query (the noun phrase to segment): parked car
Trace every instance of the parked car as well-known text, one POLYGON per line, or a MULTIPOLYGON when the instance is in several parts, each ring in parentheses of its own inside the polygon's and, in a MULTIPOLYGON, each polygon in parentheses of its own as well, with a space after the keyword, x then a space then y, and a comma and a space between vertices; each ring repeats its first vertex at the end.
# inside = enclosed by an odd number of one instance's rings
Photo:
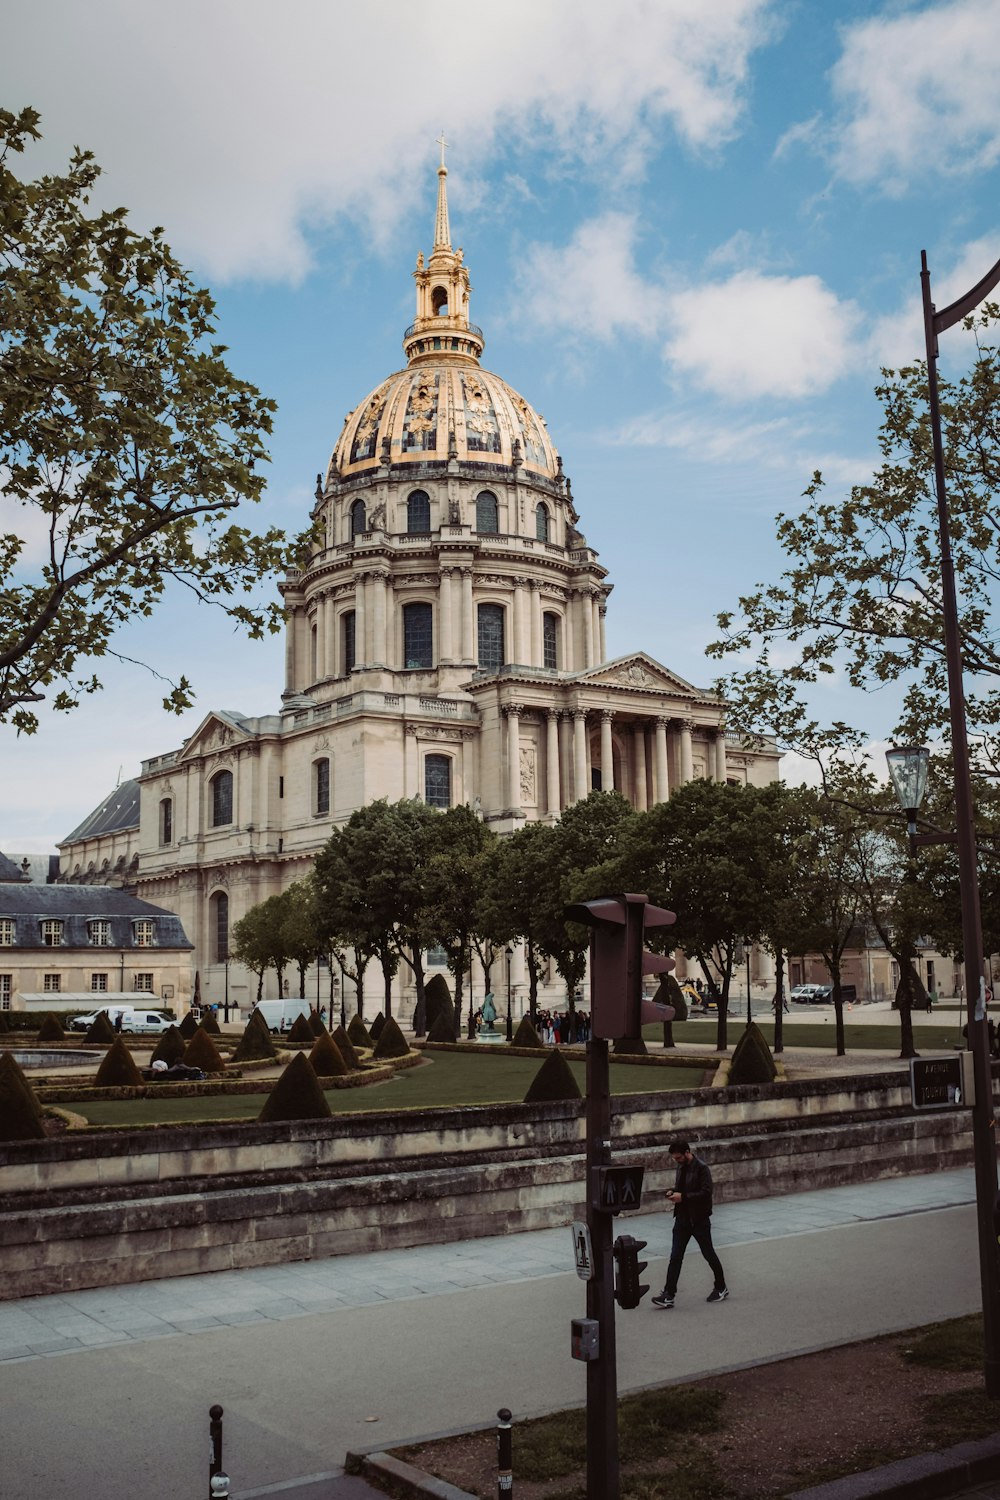
MULTIPOLYGON (((173 1023, 161 1014, 150 1011, 136 1010, 130 1007, 112 1006, 102 1007, 113 1027, 117 1016, 121 1014, 121 1032, 132 1034, 161 1034, 167 1031, 173 1023)), ((95 1021, 100 1011, 87 1015, 73 1016, 69 1022, 69 1030, 76 1032, 86 1032, 95 1021)))
POLYGON ((806 999, 805 1003, 812 1004, 825 1004, 832 1003, 833 995, 833 990, 831 985, 815 985, 811 987, 812 993, 806 999))
POLYGON ((797 985, 791 989, 789 996, 790 1000, 800 1003, 809 1003, 815 991, 824 987, 815 984, 807 983, 797 985))

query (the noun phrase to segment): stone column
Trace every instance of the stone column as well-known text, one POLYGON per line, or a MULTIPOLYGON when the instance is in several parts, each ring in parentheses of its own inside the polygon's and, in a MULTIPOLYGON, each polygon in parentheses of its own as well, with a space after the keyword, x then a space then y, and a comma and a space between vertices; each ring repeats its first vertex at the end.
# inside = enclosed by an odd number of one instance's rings
POLYGON ((590 596, 590 617, 591 661, 592 665, 599 665, 603 659, 601 647, 601 625, 599 609, 601 595, 595 589, 590 596))
POLYGON ((644 723, 637 723, 633 730, 633 742, 635 777, 635 785, 634 806, 637 811, 646 811, 648 802, 645 727, 644 723))
POLYGON ((666 801, 669 797, 669 780, 667 746, 667 719, 660 717, 655 720, 654 741, 654 774, 653 789, 654 803, 666 801))
POLYGON ((473 602, 473 577, 471 567, 461 568, 462 590, 462 661, 474 664, 477 660, 475 624, 473 602))
POLYGON ((720 728, 715 738, 715 779, 719 782, 724 784, 727 779, 726 750, 726 739, 724 730, 720 728))
POLYGON ((561 630, 562 642, 562 660, 560 664, 562 669, 567 672, 574 672, 577 668, 578 653, 575 638, 574 596, 571 592, 567 592, 565 600, 565 607, 561 630))
POLYGON ((530 653, 529 666, 543 667, 542 608, 541 590, 535 581, 529 580, 530 598, 530 653))
POLYGON ((369 659, 367 647, 367 618, 368 614, 367 603, 366 573, 355 573, 355 666, 366 665, 369 659))
POLYGON ((587 798, 591 789, 590 782, 590 770, 587 737, 587 714, 585 709, 579 708, 573 710, 574 787, 574 802, 587 798))
POLYGON ((581 670, 587 670, 594 666, 592 619, 589 596, 585 590, 579 590, 576 596, 576 619, 582 644, 583 659, 581 670))
POLYGON ((377 665, 387 665, 386 640, 386 597, 389 574, 383 570, 377 570, 372 575, 374 629, 374 639, 373 662, 377 665))
POLYGON ((519 718, 521 711, 520 705, 510 704, 505 706, 503 710, 507 719, 507 772, 508 810, 515 815, 520 815, 520 751, 519 718))
POLYGON ((316 681, 322 680, 326 675, 326 659, 327 655, 326 640, 326 631, 327 617, 325 596, 319 595, 316 601, 315 619, 316 629, 316 655, 314 677, 316 681))
POLYGON ((570 805, 573 799, 571 793, 573 777, 573 755, 571 731, 572 715, 567 711, 562 711, 559 716, 560 762, 561 788, 562 788, 561 803, 562 808, 570 805))
POLYGON ((549 709, 546 716, 546 810, 549 815, 558 816, 562 809, 560 797, 560 766, 558 726, 559 722, 558 711, 549 709))
POLYGON ((452 608, 453 610, 452 573, 450 569, 442 569, 440 574, 439 597, 439 627, 440 659, 441 663, 451 663, 454 658, 452 608))
POLYGON ((423 798, 423 788, 419 786, 419 763, 417 739, 418 729, 415 724, 406 724, 404 735, 404 785, 403 796, 408 799, 423 798))
POLYGON ((600 654, 599 659, 602 663, 607 660, 606 635, 606 626, 607 604, 606 600, 602 600, 599 606, 599 632, 600 654))
POLYGON ((285 693, 291 693, 295 692, 295 669, 296 665, 295 654, 296 611, 289 611, 286 617, 285 628, 286 635, 285 646, 285 693))
POLYGON ((601 711, 600 742, 600 758, 602 790, 611 792, 614 788, 613 746, 612 735, 612 723, 614 716, 613 711, 606 709, 601 711))
POLYGON ((526 579, 517 576, 514 580, 513 597, 513 650, 512 659, 515 664, 529 665, 529 649, 527 645, 526 614, 527 601, 526 596, 526 579))
POLYGON ((687 719, 680 722, 680 781, 682 785, 690 782, 693 778, 693 766, 692 733, 694 726, 693 721, 687 719))

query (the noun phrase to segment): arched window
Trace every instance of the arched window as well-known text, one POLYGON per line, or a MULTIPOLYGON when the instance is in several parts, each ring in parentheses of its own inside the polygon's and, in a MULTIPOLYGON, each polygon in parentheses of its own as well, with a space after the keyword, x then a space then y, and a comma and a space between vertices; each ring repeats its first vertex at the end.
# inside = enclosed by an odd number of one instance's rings
POLYGON ((504 610, 502 606, 494 604, 480 604, 477 611, 478 664, 480 669, 495 672, 500 670, 504 663, 504 610))
POLYGON ((407 533, 411 535, 429 533, 431 528, 430 521, 430 499, 426 492, 419 490, 415 490, 409 496, 407 502, 407 533))
POLYGON ((367 522, 364 502, 359 499, 352 504, 350 510, 350 536, 352 540, 359 535, 364 534, 367 528, 367 522))
POLYGON ((229 908, 228 895, 224 892, 217 892, 210 898, 209 927, 210 949, 215 963, 225 962, 229 956, 229 908))
POLYGON ((313 810, 316 815, 324 815, 329 813, 330 807, 330 789, 331 783, 329 758, 323 758, 313 762, 313 810))
POLYGON ((483 491, 478 494, 476 501, 476 529, 479 534, 497 534, 499 529, 498 520, 498 504, 496 496, 492 492, 483 491))
POLYGON ((545 542, 550 541, 550 518, 547 506, 540 502, 536 507, 536 539, 545 542))
POLYGON ((353 609, 343 614, 341 628, 343 675, 349 675, 356 663, 356 613, 353 609))
POLYGON ((416 602, 403 606, 404 664, 405 669, 422 668, 429 668, 433 666, 433 639, 432 606, 424 602, 416 602))
MULTIPOLYGON (((171 844, 173 835, 172 822, 172 798, 163 798, 159 806, 159 842, 161 846, 171 844)), ((124 857, 119 861, 120 865, 124 863, 124 857)))
POLYGON ((451 807, 451 758, 443 755, 433 754, 425 756, 425 802, 428 806, 445 810, 451 807))
POLYGON ((212 826, 217 827, 231 824, 233 820, 233 774, 227 770, 222 770, 212 779, 212 826))
POLYGON ((558 669, 558 661, 559 618, 557 614, 546 611, 543 615, 543 667, 551 669, 558 669))
POLYGON ((446 288, 442 286, 436 286, 432 289, 431 296, 432 307, 435 316, 448 316, 448 292, 446 288))

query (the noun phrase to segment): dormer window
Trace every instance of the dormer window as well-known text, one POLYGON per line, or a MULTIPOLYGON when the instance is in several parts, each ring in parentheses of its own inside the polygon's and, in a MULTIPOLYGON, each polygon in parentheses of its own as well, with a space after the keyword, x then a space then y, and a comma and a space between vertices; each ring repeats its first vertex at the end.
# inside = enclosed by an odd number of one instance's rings
POLYGON ((16 922, 12 919, 0 919, 0 946, 7 947, 14 946, 16 938, 16 922))
POLYGON ((62 946, 64 921, 55 919, 41 921, 40 925, 42 944, 47 947, 62 946))
POLYGON ((88 922, 89 943, 94 946, 109 947, 112 943, 111 923, 107 920, 92 920, 88 922))
POLYGON ((155 945, 155 926, 152 920, 144 919, 133 922, 134 941, 135 947, 150 947, 155 945))

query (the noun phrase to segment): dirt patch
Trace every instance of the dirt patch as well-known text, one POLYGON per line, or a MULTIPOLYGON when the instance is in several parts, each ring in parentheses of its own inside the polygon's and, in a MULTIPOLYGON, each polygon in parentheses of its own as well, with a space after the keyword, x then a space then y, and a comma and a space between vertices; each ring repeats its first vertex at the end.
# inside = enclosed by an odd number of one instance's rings
MULTIPOLYGON (((779 1497, 840 1474, 866 1470, 891 1461, 960 1441, 973 1432, 953 1431, 931 1408, 953 1391, 981 1391, 981 1380, 971 1373, 909 1364, 900 1356, 920 1330, 689 1383, 688 1389, 722 1393, 721 1430, 700 1439, 678 1431, 668 1434, 660 1457, 641 1461, 641 1475, 628 1479, 628 1452, 622 1447, 623 1500, 657 1500, 675 1493, 721 1500, 751 1500, 755 1497, 779 1497), (679 1451, 693 1456, 698 1449, 706 1460, 702 1484, 693 1475, 673 1476, 682 1481, 676 1492, 669 1480, 679 1451)), ((491 1431, 398 1450, 398 1456, 478 1497, 496 1495, 496 1439, 491 1431)), ((518 1425, 514 1426, 514 1481, 518 1500, 575 1500, 586 1495, 583 1468, 542 1482, 527 1479, 518 1470, 518 1425)))

